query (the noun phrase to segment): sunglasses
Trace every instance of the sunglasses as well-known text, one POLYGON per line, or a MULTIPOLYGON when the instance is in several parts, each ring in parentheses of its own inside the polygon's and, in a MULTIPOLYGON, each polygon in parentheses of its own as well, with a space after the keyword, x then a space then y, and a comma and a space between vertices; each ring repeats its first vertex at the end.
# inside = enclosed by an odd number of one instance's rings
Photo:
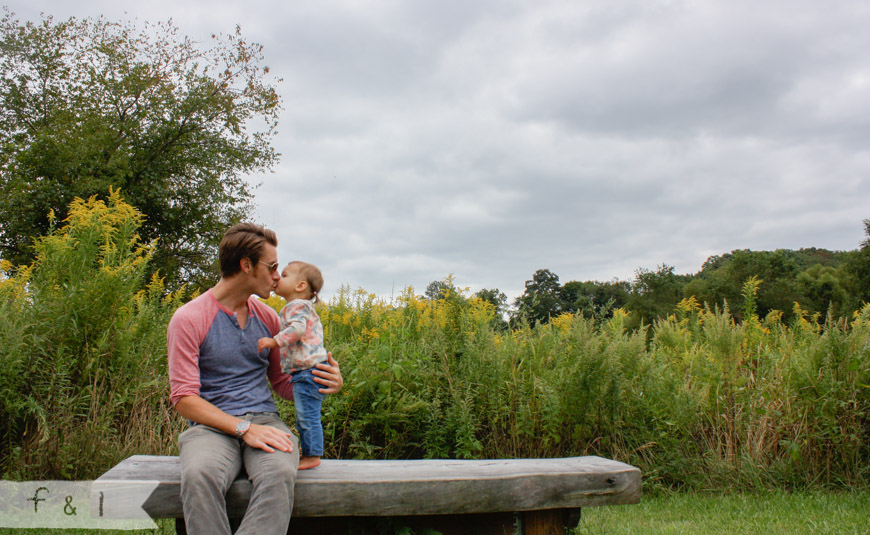
POLYGON ((261 263, 266 265, 270 273, 273 273, 277 271, 279 264, 279 262, 269 263, 267 263, 263 261, 259 261, 258 263, 261 263))

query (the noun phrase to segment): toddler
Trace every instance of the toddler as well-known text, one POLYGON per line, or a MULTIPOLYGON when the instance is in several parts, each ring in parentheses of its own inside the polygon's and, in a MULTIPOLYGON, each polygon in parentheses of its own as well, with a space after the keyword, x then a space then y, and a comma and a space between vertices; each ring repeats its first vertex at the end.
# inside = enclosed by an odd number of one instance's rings
POLYGON ((323 434, 321 422, 321 405, 325 395, 319 392, 320 386, 313 381, 312 369, 319 363, 327 362, 327 352, 324 347, 322 325, 314 307, 318 294, 323 284, 322 274, 316 266, 305 262, 295 261, 288 264, 283 270, 275 292, 287 301, 280 313, 281 331, 273 338, 262 338, 258 340, 258 350, 280 348, 282 372, 291 374, 297 425, 301 442, 301 456, 298 470, 319 467, 323 451, 323 434))

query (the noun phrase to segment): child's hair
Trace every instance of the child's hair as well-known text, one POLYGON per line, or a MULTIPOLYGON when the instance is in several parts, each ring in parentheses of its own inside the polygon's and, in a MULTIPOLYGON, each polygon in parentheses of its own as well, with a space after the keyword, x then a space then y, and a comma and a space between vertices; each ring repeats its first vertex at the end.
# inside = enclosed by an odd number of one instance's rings
POLYGON ((288 266, 293 265, 298 266, 299 273, 302 278, 305 279, 312 293, 312 301, 317 302, 319 301, 318 294, 321 290, 323 285, 323 277, 319 268, 310 263, 299 261, 293 261, 288 264, 288 266))

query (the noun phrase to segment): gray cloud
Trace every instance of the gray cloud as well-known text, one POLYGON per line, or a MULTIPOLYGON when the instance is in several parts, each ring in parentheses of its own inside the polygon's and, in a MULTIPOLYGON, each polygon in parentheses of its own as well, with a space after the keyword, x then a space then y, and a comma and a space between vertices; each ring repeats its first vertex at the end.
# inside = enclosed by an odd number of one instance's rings
POLYGON ((513 299, 537 268, 550 268, 564 280, 630 278, 637 268, 671 264, 680 272, 696 272, 707 257, 737 248, 765 249, 811 247, 852 250, 860 244, 870 187, 870 63, 870 12, 863 2, 768 1, 551 2, 352 2, 286 3, 162 2, 121 6, 106 2, 12 2, 12 10, 27 19, 43 10, 59 17, 105 14, 110 18, 173 19, 186 32, 203 40, 212 32, 230 32, 238 22, 247 38, 264 44, 268 64, 280 78, 285 107, 276 147, 284 156, 274 173, 250 178, 259 183, 257 218, 280 232, 280 259, 305 258, 322 266, 330 290, 343 283, 389 296, 412 284, 421 292, 429 282, 453 273, 460 286, 500 288, 513 299))

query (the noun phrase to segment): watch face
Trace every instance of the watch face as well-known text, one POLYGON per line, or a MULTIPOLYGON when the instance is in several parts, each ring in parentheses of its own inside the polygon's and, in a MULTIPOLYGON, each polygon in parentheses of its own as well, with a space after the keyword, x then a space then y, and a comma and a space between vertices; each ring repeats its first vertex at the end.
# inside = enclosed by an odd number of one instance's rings
POLYGON ((249 421, 242 421, 237 424, 236 429, 236 434, 239 438, 240 437, 246 432, 250 426, 251 425, 249 421))

